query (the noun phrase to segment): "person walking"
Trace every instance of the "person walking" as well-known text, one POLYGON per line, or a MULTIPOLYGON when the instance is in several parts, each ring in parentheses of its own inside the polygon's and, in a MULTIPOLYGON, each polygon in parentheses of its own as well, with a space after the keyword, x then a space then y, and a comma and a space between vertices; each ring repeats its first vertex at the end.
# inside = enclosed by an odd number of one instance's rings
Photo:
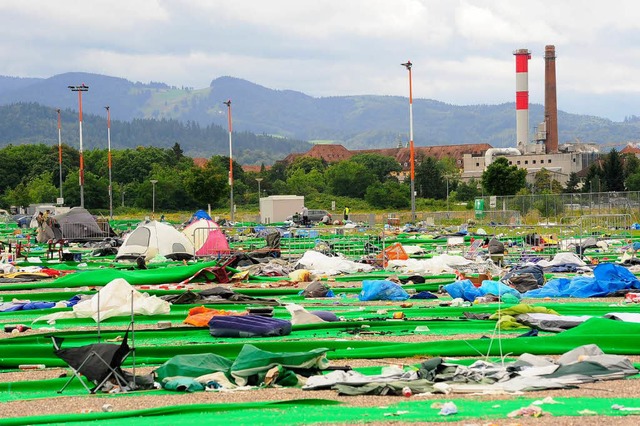
POLYGON ((304 205, 301 212, 302 214, 302 223, 305 227, 306 226, 309 224, 309 217, 308 208, 305 206, 304 205))
POLYGON ((345 206, 344 211, 343 218, 344 216, 344 221, 348 221, 349 219, 350 210, 348 206, 345 206))

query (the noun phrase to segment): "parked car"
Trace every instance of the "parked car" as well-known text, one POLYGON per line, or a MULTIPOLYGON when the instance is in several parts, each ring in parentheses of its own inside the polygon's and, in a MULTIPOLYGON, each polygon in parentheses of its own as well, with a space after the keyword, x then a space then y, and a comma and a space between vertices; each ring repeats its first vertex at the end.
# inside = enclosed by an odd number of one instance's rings
MULTIPOLYGON (((321 222, 324 217, 328 216, 330 222, 331 220, 331 215, 328 211, 324 210, 314 209, 308 209, 308 215, 310 223, 317 223, 321 222)), ((296 214, 288 217, 287 218, 288 221, 292 221, 297 224, 300 224, 302 221, 302 215, 299 213, 296 214)))

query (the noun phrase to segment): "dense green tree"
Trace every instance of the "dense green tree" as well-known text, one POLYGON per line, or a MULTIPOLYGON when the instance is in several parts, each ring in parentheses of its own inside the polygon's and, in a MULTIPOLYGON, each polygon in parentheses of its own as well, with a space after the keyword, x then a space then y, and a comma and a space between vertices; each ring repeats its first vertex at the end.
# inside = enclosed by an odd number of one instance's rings
POLYGON ((606 188, 604 184, 604 174, 603 169, 600 162, 594 162, 589 166, 582 191, 586 193, 593 192, 599 192, 606 191, 606 188))
POLYGON ((287 166, 286 171, 286 176, 289 177, 293 174, 300 170, 301 170, 305 173, 309 173, 314 170, 315 170, 323 174, 327 167, 325 160, 307 156, 300 156, 294 160, 291 164, 287 166))
POLYGON ((380 182, 384 182, 389 177, 392 172, 400 172, 402 169, 401 165, 393 158, 391 157, 373 153, 365 153, 352 156, 350 160, 363 165, 376 176, 380 182))
POLYGON ((410 193, 410 187, 393 180, 388 180, 384 183, 376 182, 368 187, 365 194, 365 200, 372 206, 376 208, 387 209, 387 208, 400 209, 405 209, 409 207, 411 202, 410 193))
POLYGON ((622 156, 623 161, 624 173, 624 177, 625 179, 629 176, 634 174, 640 171, 640 160, 635 154, 631 153, 627 153, 622 156))
POLYGON ((419 163, 415 171, 415 187, 418 197, 437 199, 446 199, 446 179, 443 172, 442 167, 434 157, 424 157, 419 163))
POLYGON ((564 192, 569 193, 575 193, 579 191, 580 181, 579 177, 578 176, 575 172, 571 172, 569 176, 564 192))
POLYGON ((603 165, 603 175, 605 187, 607 191, 624 191, 624 168, 622 158, 616 149, 612 149, 604 158, 603 165))
POLYGON ((547 169, 543 167, 534 175, 533 191, 536 193, 558 193, 562 192, 562 184, 554 178, 553 174, 547 169))
MULTIPOLYGON (((90 171, 85 171, 84 176, 84 207, 89 210, 94 209, 105 208, 108 204, 108 180, 104 177, 99 177, 90 171)), ((64 197, 66 205, 75 206, 80 206, 79 170, 71 171, 63 184, 64 197)))
POLYGON ((228 168, 224 168, 220 162, 216 161, 209 161, 204 168, 194 166, 185 172, 184 179, 185 190, 200 208, 203 208, 209 204, 213 206, 221 206, 229 198, 230 190, 228 183, 228 168))
POLYGON ((8 188, 5 192, 2 198, 3 204, 5 206, 28 206, 32 202, 29 196, 25 182, 19 182, 16 186, 12 188, 8 188))
POLYGON ((324 174, 320 170, 314 169, 308 172, 306 172, 301 168, 294 171, 289 177, 286 182, 289 193, 299 195, 308 195, 313 192, 324 192, 326 188, 326 183, 324 174))
POLYGON ((376 176, 363 165, 350 161, 342 161, 330 166, 325 173, 327 183, 334 195, 358 198, 363 198, 366 191, 367 187, 377 181, 376 176))
POLYGON ((633 174, 629 175, 625 181, 625 184, 628 191, 640 191, 640 171, 633 174))
POLYGON ((53 178, 53 172, 49 171, 45 171, 40 175, 28 181, 26 187, 29 197, 32 203, 54 203, 59 195, 59 191, 52 182, 53 178))
POLYGON ((477 179, 472 178, 467 182, 463 182, 459 183, 456 189, 456 199, 460 201, 467 201, 465 202, 473 201, 477 197, 481 195, 481 191, 477 179))
POLYGON ((486 168, 481 177, 482 186, 487 194, 494 195, 513 195, 526 186, 526 178, 527 172, 525 169, 521 169, 514 165, 509 165, 508 160, 504 157, 499 157, 486 168))

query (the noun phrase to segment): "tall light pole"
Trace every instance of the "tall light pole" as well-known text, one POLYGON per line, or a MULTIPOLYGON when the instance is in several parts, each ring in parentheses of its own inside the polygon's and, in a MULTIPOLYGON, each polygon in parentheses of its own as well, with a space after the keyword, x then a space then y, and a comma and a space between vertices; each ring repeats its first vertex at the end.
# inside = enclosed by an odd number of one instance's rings
POLYGON ((228 120, 229 142, 229 156, 230 160, 229 169, 230 200, 230 220, 233 224, 234 220, 234 210, 233 187, 233 174, 232 139, 232 122, 231 99, 223 103, 228 106, 228 120))
POLYGON ((84 172, 83 149, 82 114, 82 93, 88 91, 89 87, 83 83, 78 86, 68 86, 69 89, 74 92, 78 92, 79 108, 79 148, 80 164, 79 175, 80 197, 80 207, 84 208, 84 172))
POLYGON ((261 195, 261 181, 263 181, 263 178, 256 178, 255 180, 257 181, 258 185, 258 200, 260 199, 261 195))
POLYGON ((156 214, 155 213, 155 186, 158 181, 158 180, 153 179, 149 181, 152 183, 152 215, 156 214))
POLYGON ((450 177, 446 176, 446 198, 447 212, 449 212, 449 178, 450 177))
POLYGON ((108 178, 109 184, 108 188, 109 200, 109 215, 111 220, 113 220, 113 201, 112 178, 112 161, 111 148, 110 125, 110 106, 105 106, 107 113, 107 129, 108 151, 108 178))
POLYGON ((62 154, 61 131, 61 109, 57 108, 57 115, 58 137, 58 149, 59 171, 59 181, 60 199, 63 199, 63 189, 62 166, 62 154))
POLYGON ((410 129, 409 133, 410 143, 410 179, 411 201, 411 217, 414 222, 416 218, 415 203, 415 155, 414 151, 413 128, 412 94, 412 63, 409 61, 400 65, 405 66, 409 73, 409 123, 410 129))

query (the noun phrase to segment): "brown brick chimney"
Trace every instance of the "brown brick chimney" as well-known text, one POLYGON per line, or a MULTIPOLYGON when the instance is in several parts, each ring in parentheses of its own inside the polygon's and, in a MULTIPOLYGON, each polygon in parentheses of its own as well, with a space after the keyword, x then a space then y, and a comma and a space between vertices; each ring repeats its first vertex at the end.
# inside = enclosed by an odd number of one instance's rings
POLYGON ((546 127, 546 140, 545 145, 546 149, 546 153, 558 153, 558 136, 557 113, 556 79, 555 56, 555 45, 547 45, 545 48, 545 119, 546 127))

